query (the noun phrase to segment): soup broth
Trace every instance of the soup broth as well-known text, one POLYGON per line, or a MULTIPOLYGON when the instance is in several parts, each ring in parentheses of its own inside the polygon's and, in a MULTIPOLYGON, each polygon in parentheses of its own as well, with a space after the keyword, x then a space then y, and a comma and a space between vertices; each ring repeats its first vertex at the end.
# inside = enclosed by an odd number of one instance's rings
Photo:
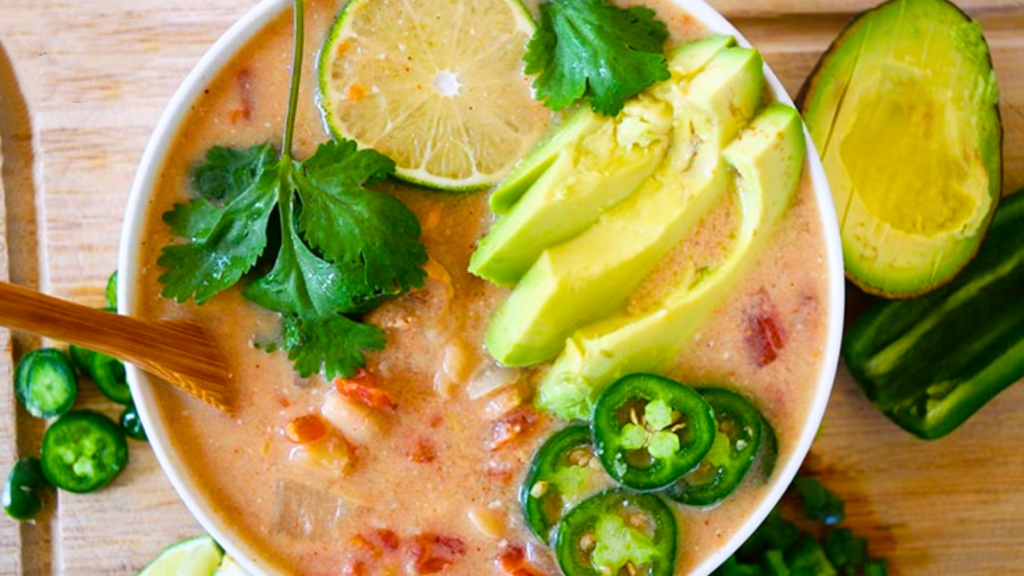
MULTIPOLYGON (((162 171, 148 214, 140 303, 144 315, 156 318, 190 318, 206 326, 223 345, 240 391, 237 416, 230 418, 164 385, 154 388, 174 445, 224 521, 260 551, 264 562, 288 573, 309 575, 426 573, 430 567, 423 558, 444 557, 443 573, 458 576, 503 575, 498 557, 522 549, 539 572, 558 574, 553 558, 524 525, 517 493, 535 449, 553 432, 566 424, 531 409, 532 387, 545 368, 514 370, 495 366, 482 345, 485 323, 509 292, 467 273, 470 254, 491 223, 486 193, 444 194, 389 182, 379 188, 403 200, 419 217, 430 259, 426 285, 373 311, 367 320, 386 330, 387 348, 367 356, 367 369, 398 406, 392 413, 354 409, 322 378, 299 379, 285 353, 262 350, 278 331, 278 317, 246 300, 236 287, 201 306, 180 305, 160 297, 158 252, 173 239, 161 215, 192 196, 188 172, 211 146, 249 146, 279 139, 284 121, 292 42, 290 11, 270 24, 213 80, 189 114, 162 171), (307 414, 320 414, 346 437, 323 455, 289 441, 287 423, 307 414)), ((719 385, 736 389, 755 401, 779 437, 779 464, 789 461, 813 400, 824 351, 827 313, 825 248, 812 189, 806 175, 796 197, 754 266, 683 350, 666 375, 692 385, 719 385)), ((681 522, 677 574, 686 574, 727 541, 763 498, 771 482, 749 478, 734 496, 710 511, 674 505, 681 522)), ((641 309, 669 285, 719 258, 736 214, 728 200, 706 216, 698 230, 661 263, 629 305, 641 309)), ((316 66, 305 66, 295 139, 295 157, 304 158, 328 138, 315 103, 316 66)), ((312 62, 342 3, 337 1, 307 1, 306 63, 312 62)), ((697 23, 672 2, 642 0, 669 24, 674 44, 703 35, 697 23)), ((548 114, 541 106, 524 114, 548 114)))

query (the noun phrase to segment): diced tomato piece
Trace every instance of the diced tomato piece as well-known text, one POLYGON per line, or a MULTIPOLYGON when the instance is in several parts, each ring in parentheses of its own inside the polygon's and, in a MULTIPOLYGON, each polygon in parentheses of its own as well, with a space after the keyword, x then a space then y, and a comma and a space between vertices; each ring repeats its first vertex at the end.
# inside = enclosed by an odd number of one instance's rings
POLYGON ((244 68, 235 75, 234 80, 239 89, 240 99, 240 105, 230 112, 230 121, 235 124, 243 120, 247 121, 251 120, 252 110, 253 106, 252 101, 252 73, 248 68, 244 68))
POLYGON ((504 572, 510 576, 545 576, 540 572, 528 565, 526 558, 525 552, 522 547, 516 546, 505 546, 499 553, 497 559, 499 565, 504 572))
POLYGON ((503 571, 510 574, 524 565, 526 561, 525 552, 523 548, 518 546, 506 546, 500 550, 497 559, 499 565, 503 571))
POLYGON ((537 424, 539 417, 533 409, 527 406, 520 406, 495 421, 492 426, 492 436, 490 444, 490 450, 498 450, 514 441, 522 435, 528 432, 537 424))
POLYGON ((325 438, 328 433, 328 429, 326 425, 320 417, 313 414, 298 417, 288 422, 285 428, 285 435, 293 442, 299 444, 311 444, 319 441, 325 438))
POLYGON ((411 554, 414 568, 417 574, 424 575, 437 573, 442 571, 460 558, 466 551, 466 547, 462 540, 452 537, 426 533, 415 536, 411 554))
POLYGON ((342 574, 345 576, 367 576, 366 564, 362 561, 354 560, 345 563, 342 568, 342 574))
POLYGON ((353 377, 345 379, 340 378, 335 380, 334 384, 338 392, 345 397, 353 399, 371 408, 391 412, 397 410, 397 404, 387 392, 377 386, 376 378, 371 371, 360 368, 353 377))
POLYGON ((388 551, 394 551, 398 549, 400 545, 400 541, 398 535, 393 530, 387 529, 377 529, 375 533, 383 548, 388 551))
POLYGON ((785 345, 784 333, 781 329, 777 310, 770 300, 766 292, 762 292, 759 303, 746 314, 745 341, 758 365, 762 367, 767 366, 774 362, 785 345))

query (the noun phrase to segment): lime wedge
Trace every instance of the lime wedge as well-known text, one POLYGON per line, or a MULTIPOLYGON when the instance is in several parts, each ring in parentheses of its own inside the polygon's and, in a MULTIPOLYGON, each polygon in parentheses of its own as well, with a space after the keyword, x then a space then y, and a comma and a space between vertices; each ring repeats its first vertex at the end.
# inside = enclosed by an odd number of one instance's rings
POLYGON ((220 565, 214 574, 214 576, 249 576, 247 572, 229 555, 225 555, 220 565))
POLYGON ((213 539, 208 536, 203 536, 181 541, 172 545, 165 549, 148 565, 136 576, 212 576, 221 564, 223 552, 213 539))
POLYGON ((533 98, 529 78, 525 76, 522 59, 535 26, 527 10, 516 0, 477 0, 462 2, 447 0, 353 0, 346 5, 321 51, 319 64, 320 104, 327 125, 335 137, 355 140, 361 147, 372 147, 396 161, 398 177, 423 186, 454 191, 476 190, 494 185, 544 133, 550 113, 533 98))

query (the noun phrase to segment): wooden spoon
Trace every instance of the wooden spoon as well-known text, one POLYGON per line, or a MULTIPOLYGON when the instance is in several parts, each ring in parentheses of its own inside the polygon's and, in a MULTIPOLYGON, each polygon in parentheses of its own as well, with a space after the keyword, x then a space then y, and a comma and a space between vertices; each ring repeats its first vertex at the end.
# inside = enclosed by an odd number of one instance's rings
POLYGON ((182 389, 191 395, 230 415, 234 413, 234 396, 224 358, 217 344, 202 327, 187 321, 154 321, 114 314, 61 300, 12 284, 0 282, 0 325, 76 344, 130 363, 182 389))

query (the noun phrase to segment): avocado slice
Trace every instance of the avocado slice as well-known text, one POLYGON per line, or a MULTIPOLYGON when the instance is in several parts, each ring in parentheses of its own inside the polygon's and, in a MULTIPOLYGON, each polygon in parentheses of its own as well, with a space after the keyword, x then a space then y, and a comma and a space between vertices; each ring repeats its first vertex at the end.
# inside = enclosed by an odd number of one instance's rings
MULTIPOLYGON (((481 241, 470 261, 469 272, 500 285, 512 284, 518 281, 545 249, 576 236, 597 220, 602 213, 628 196, 655 170, 667 151, 672 118, 669 103, 643 94, 629 102, 621 113, 612 119, 603 119, 585 106, 573 112, 564 123, 522 161, 490 197, 492 212, 502 216, 481 241)), ((687 80, 704 68, 719 51, 735 44, 732 36, 713 36, 673 48, 668 58, 673 83, 687 80)))
POLYGON ((583 106, 568 115, 561 124, 551 132, 526 155, 501 182, 492 194, 489 200, 491 211, 499 215, 507 214, 516 203, 545 171, 560 157, 560 153, 567 148, 574 145, 581 139, 600 128, 602 124, 602 118, 591 110, 589 106, 583 106))
POLYGON ((697 283, 680 285, 646 312, 635 315, 622 313, 581 328, 568 341, 565 348, 539 385, 537 403, 539 407, 567 419, 587 418, 598 395, 612 382, 626 374, 659 370, 681 349, 706 318, 729 293, 734 283, 755 263, 765 239, 789 205, 800 182, 806 149, 805 138, 800 117, 794 109, 780 104, 771 104, 724 150, 723 157, 735 175, 735 186, 742 212, 735 239, 723 264, 706 275, 697 283))
POLYGON ((849 279, 869 293, 898 299, 923 294, 951 280, 976 252, 998 202, 1002 187, 1001 126, 998 111, 998 89, 987 46, 979 25, 946 0, 893 0, 865 13, 848 26, 824 56, 805 87, 801 106, 831 185, 840 224, 846 270, 849 279))
POLYGON ((743 48, 726 48, 717 53, 691 81, 667 82, 654 87, 649 94, 672 104, 674 116, 671 149, 661 166, 638 190, 579 236, 545 251, 493 317, 484 339, 489 351, 500 363, 516 366, 535 364, 554 358, 575 329, 621 310, 627 299, 660 259, 691 230, 726 190, 729 179, 720 151, 756 113, 763 101, 763 62, 758 52, 743 48))
POLYGON ((519 280, 547 247, 572 238, 592 224, 602 213, 628 196, 655 170, 668 149, 671 129, 671 106, 659 100, 642 94, 628 102, 622 111, 612 119, 598 123, 598 128, 572 140, 557 135, 551 140, 562 142, 564 146, 556 159, 505 216, 498 220, 479 244, 470 261, 469 272, 500 285, 512 284, 519 280))

